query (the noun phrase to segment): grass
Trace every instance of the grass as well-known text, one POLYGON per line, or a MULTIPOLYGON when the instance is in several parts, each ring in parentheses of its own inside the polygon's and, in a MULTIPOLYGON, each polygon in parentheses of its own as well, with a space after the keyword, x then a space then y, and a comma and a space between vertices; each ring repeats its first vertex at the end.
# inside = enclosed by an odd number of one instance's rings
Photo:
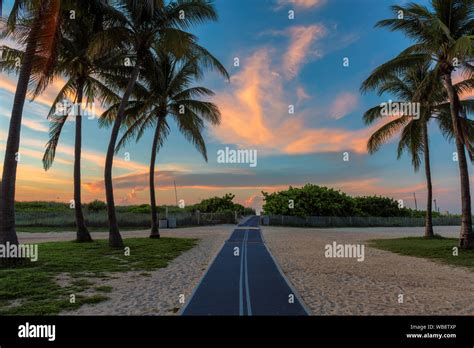
POLYGON ((110 286, 98 286, 93 289, 99 292, 109 293, 112 292, 113 288, 110 286))
POLYGON ((144 272, 166 267, 170 261, 196 245, 197 239, 187 239, 165 238, 157 239, 125 239, 125 246, 130 248, 130 256, 125 256, 124 250, 114 250, 109 248, 106 240, 99 240, 92 243, 79 244, 74 242, 59 242, 39 244, 38 248, 39 258, 37 262, 13 268, 0 268, 0 315, 56 315, 63 311, 76 309, 85 304, 97 303, 108 299, 104 294, 113 291, 110 286, 96 286, 93 280, 113 277, 113 273, 133 271, 144 272), (72 279, 66 284, 61 284, 57 281, 58 277, 64 277, 72 279), (75 302, 71 303, 71 295, 75 295, 75 302))
MULTIPOLYGON (((24 227, 20 226, 16 228, 17 232, 30 233, 36 233, 59 232, 75 232, 77 228, 73 227, 62 227, 54 226, 50 227, 34 226, 26 226, 24 227)), ((149 230, 150 228, 149 226, 137 227, 122 227, 121 225, 120 230, 125 231, 134 231, 149 230)), ((109 232, 109 227, 88 227, 90 232, 109 232)))
POLYGON ((432 239, 425 239, 421 237, 412 237, 396 239, 388 239, 374 240, 370 241, 370 246, 383 250, 393 252, 398 254, 417 257, 424 258, 450 265, 461 267, 465 267, 474 272, 474 250, 458 250, 458 256, 453 255, 453 248, 457 247, 458 243, 458 239, 452 238, 444 238, 440 236, 437 236, 432 239))

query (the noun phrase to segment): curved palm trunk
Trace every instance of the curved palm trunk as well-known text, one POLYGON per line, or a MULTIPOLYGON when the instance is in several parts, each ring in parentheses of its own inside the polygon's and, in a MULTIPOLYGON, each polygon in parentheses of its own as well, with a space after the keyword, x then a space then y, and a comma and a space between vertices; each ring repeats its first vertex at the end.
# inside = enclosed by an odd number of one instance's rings
POLYGON ((74 173, 74 192, 75 214, 77 230, 76 239, 77 242, 91 242, 92 240, 91 236, 86 226, 82 207, 81 190, 81 162, 82 140, 82 116, 81 109, 83 97, 83 90, 84 86, 83 82, 80 82, 78 88, 77 102, 78 108, 78 113, 76 116, 75 143, 74 173))
POLYGON ((434 236, 433 226, 432 219, 432 207, 433 195, 430 159, 429 139, 428 134, 428 124, 424 121, 423 127, 424 153, 425 173, 426 177, 427 189, 427 204, 425 220, 425 238, 433 238, 434 236))
POLYGON ((157 149, 159 140, 161 125, 164 120, 160 117, 157 125, 154 137, 152 149, 149 177, 150 191, 151 216, 151 231, 150 238, 160 238, 159 229, 157 208, 156 204, 155 185, 155 165, 156 161, 157 149))
MULTIPOLYGON (((36 49, 36 39, 34 35, 30 35, 28 39, 25 53, 21 67, 14 99, 9 128, 4 161, 2 178, 0 200, 0 244, 18 244, 18 240, 15 227, 15 195, 17 168, 19 157, 19 150, 23 109, 26 97, 36 49)), ((32 29, 32 33, 37 33, 41 25, 41 13, 35 18, 32 29)))
POLYGON ((460 108, 460 106, 452 83, 451 74, 445 75, 443 80, 445 88, 448 94, 451 106, 451 115, 455 137, 460 173, 461 190, 462 210, 461 233, 460 231, 459 248, 466 249, 474 248, 474 236, 472 228, 471 201, 469 175, 464 145, 460 137, 460 132, 458 120, 460 108))
POLYGON ((111 137, 108 148, 106 158, 104 178, 109 224, 109 246, 116 248, 120 248, 124 246, 122 238, 120 234, 116 213, 114 198, 112 175, 113 160, 115 151, 116 144, 122 122, 124 117, 125 109, 138 77, 139 71, 139 64, 137 62, 122 99, 113 127, 111 137))

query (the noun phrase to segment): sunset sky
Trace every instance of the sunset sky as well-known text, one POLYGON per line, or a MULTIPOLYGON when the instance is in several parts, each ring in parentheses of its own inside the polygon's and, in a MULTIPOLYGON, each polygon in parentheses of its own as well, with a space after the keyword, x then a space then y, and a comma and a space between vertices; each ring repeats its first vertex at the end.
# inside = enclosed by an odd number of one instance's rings
MULTIPOLYGON (((216 0, 220 21, 192 29, 204 45, 225 64, 232 76, 230 84, 213 72, 198 84, 212 88, 217 93, 213 99, 222 112, 222 126, 208 129, 205 136, 208 145, 209 163, 205 162, 193 147, 173 128, 168 141, 158 155, 157 176, 158 201, 162 205, 175 203, 173 180, 178 185, 178 197, 189 205, 207 197, 233 192, 240 203, 258 208, 261 204, 261 191, 274 191, 310 183, 332 187, 354 195, 384 195, 403 200, 407 206, 414 207, 413 192, 417 195, 419 209, 425 204, 425 180, 423 171, 414 174, 408 155, 397 161, 395 140, 373 156, 366 153, 367 138, 375 128, 366 127, 361 119, 364 111, 390 99, 389 95, 379 97, 373 93, 362 96, 359 91, 361 83, 375 67, 393 57, 411 43, 400 34, 373 28, 378 20, 392 17, 388 7, 405 1, 373 0, 216 0), (258 166, 252 169, 248 164, 217 164, 217 152, 226 147, 258 150, 258 166), (350 152, 350 162, 343 162, 343 152, 350 152), (292 8, 295 12, 295 20, 288 19, 288 12, 292 8), (288 114, 288 105, 295 105, 295 114, 288 114), (342 66, 344 57, 349 58, 349 67, 342 66), (240 58, 240 67, 234 67, 234 58, 240 58)), ((43 170, 41 160, 48 135, 46 116, 56 94, 64 81, 58 79, 36 102, 28 102, 25 107, 16 200, 50 200, 68 202, 73 196, 72 177, 74 122, 69 122, 65 127, 53 168, 47 172, 43 170)), ((117 204, 148 203, 147 175, 152 137, 151 131, 137 145, 133 144, 116 156, 114 172, 117 204), (130 161, 126 161, 125 154, 130 153, 130 161)), ((458 167, 451 157, 456 147, 444 139, 433 122, 431 128, 432 167, 435 197, 442 211, 460 212, 458 167)), ((105 200, 102 178, 105 154, 111 129, 99 129, 97 120, 84 120, 83 159, 83 195, 86 202, 96 199, 105 200)), ((0 154, 2 161, 16 81, 16 76, 0 75, 0 154)), ((3 12, 7 14, 12 2, 7 0, 3 12)))

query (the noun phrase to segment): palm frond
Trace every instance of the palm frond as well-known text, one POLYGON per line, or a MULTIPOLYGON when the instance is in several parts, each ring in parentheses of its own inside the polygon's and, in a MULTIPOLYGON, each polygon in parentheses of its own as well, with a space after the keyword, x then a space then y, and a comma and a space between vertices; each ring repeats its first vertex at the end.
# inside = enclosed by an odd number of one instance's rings
POLYGON ((398 75, 418 64, 423 64, 431 58, 429 55, 423 54, 414 54, 412 55, 402 56, 400 55, 376 68, 366 80, 362 84, 361 88, 361 92, 364 93, 376 89, 386 81, 391 79, 394 75, 398 75))
POLYGON ((372 154, 378 151, 381 147, 384 144, 388 141, 398 132, 409 123, 412 119, 406 116, 403 116, 390 121, 382 126, 371 135, 368 142, 367 147, 368 153, 372 154))

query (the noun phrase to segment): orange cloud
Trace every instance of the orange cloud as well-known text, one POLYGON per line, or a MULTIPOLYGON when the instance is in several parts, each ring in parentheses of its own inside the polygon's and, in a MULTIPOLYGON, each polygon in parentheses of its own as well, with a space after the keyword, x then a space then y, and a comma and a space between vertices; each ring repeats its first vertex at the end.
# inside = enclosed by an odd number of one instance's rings
POLYGON ((358 96, 352 93, 343 93, 338 95, 334 101, 331 108, 331 117, 337 120, 342 118, 352 111, 357 108, 359 100, 358 96))
POLYGON ((298 87, 296 92, 297 94, 298 102, 301 102, 305 100, 311 99, 311 96, 307 94, 306 90, 302 87, 298 87))
POLYGON ((301 67, 311 55, 315 56, 315 52, 310 52, 315 42, 326 35, 326 29, 321 25, 312 25, 310 26, 297 26, 289 29, 289 34, 291 39, 291 43, 283 59, 283 66, 285 73, 289 78, 293 78, 297 76, 301 67))
MULTIPOLYGON (((256 144, 261 145, 267 144, 273 141, 274 137, 273 131, 266 126, 264 106, 262 104, 263 99, 269 96, 270 91, 274 88, 274 93, 278 95, 282 94, 281 82, 278 82, 279 75, 271 71, 269 62, 270 54, 269 50, 262 49, 254 54, 246 63, 244 70, 232 78, 232 83, 236 88, 234 93, 224 94, 220 94, 216 99, 223 115, 223 122, 220 127, 214 128, 215 134, 218 138, 228 143, 236 143, 242 145, 252 145, 256 144)), ((277 110, 283 105, 277 106, 269 107, 275 109, 275 115, 281 115, 281 110, 277 110)))
MULTIPOLYGON (((50 85, 41 95, 37 97, 34 101, 50 108, 59 91, 64 85, 65 81, 61 79, 55 79, 50 85)), ((12 94, 15 94, 17 85, 17 81, 13 80, 2 73, 0 81, 0 88, 12 94)))
POLYGON ((243 203, 244 206, 246 207, 250 207, 254 209, 258 215, 262 210, 262 209, 264 202, 264 198, 260 193, 258 194, 254 194, 247 198, 243 203))
POLYGON ((343 129, 331 128, 312 129, 306 131, 302 129, 299 133, 298 139, 287 144, 284 149, 284 152, 288 154, 302 154, 347 151, 353 151, 360 154, 363 154, 367 152, 367 141, 376 128, 381 127, 378 123, 376 126, 364 129, 353 131, 343 129))
MULTIPOLYGON (((341 151, 354 151, 358 153, 365 153, 367 140, 377 125, 372 128, 366 128, 359 130, 353 130, 334 128, 328 128, 312 129, 307 127, 304 116, 313 116, 296 107, 295 114, 289 114, 289 106, 292 100, 298 99, 298 91, 296 96, 289 96, 284 92, 286 80, 273 70, 271 57, 275 51, 265 48, 257 51, 243 64, 244 69, 232 78, 232 91, 219 94, 215 99, 223 115, 221 126, 213 129, 213 134, 219 141, 229 144, 236 144, 241 147, 257 148, 261 151, 272 153, 279 153, 296 154, 341 151)), ((357 103, 356 97, 347 98, 348 94, 343 94, 341 98, 349 99, 349 103, 340 103, 336 99, 334 113, 340 114, 353 108, 357 103)), ((301 98, 301 90, 299 96, 301 98)))

